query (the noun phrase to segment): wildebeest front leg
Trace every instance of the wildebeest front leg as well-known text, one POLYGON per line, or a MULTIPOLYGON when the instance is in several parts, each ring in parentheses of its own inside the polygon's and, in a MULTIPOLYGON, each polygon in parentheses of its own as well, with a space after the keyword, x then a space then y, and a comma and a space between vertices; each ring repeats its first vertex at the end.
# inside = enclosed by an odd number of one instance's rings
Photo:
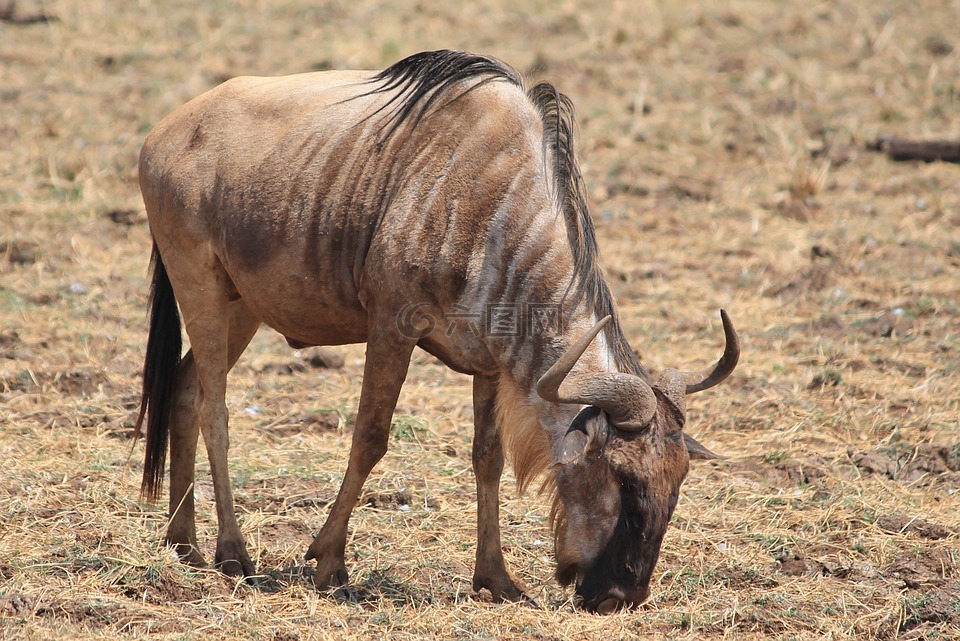
POLYGON ((373 468, 386 452, 392 416, 408 367, 414 344, 410 339, 399 335, 391 317, 386 330, 379 328, 371 322, 371 335, 368 339, 361 395, 348 466, 338 494, 326 522, 306 553, 306 560, 317 559, 315 582, 320 589, 344 585, 348 580, 344 559, 348 521, 364 483, 373 468))
POLYGON ((499 487, 504 464, 503 449, 495 413, 495 404, 497 383, 495 379, 478 375, 474 377, 473 391, 475 431, 472 456, 477 486, 477 515, 478 534, 476 564, 472 588, 477 592, 484 588, 488 590, 495 601, 510 601, 531 600, 526 593, 526 587, 507 569, 502 551, 499 523, 499 487))

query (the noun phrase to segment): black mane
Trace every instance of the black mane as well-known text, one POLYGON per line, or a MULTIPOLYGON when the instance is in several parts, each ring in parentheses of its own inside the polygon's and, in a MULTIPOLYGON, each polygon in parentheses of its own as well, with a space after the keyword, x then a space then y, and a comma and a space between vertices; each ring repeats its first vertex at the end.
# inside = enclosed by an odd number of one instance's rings
POLYGON ((575 262, 575 277, 568 292, 573 294, 575 302, 584 299, 600 319, 610 314, 612 320, 604 330, 608 343, 614 350, 618 371, 639 375, 649 383, 649 376, 623 335, 612 295, 605 281, 599 261, 599 250, 586 196, 586 190, 577 159, 574 138, 575 119, 572 101, 549 83, 543 82, 528 90, 528 97, 540 113, 544 128, 545 143, 552 153, 555 197, 565 218, 568 235, 575 262))
POLYGON ((412 123, 414 127, 444 91, 462 80, 481 77, 481 81, 473 85, 468 92, 491 81, 506 81, 519 87, 523 85, 522 80, 518 73, 496 59, 466 52, 445 50, 438 50, 415 54, 401 60, 376 75, 372 81, 381 85, 371 93, 396 92, 378 112, 392 107, 392 111, 386 123, 382 140, 388 138, 399 126, 412 117, 412 123))
MULTIPOLYGON (((604 330, 609 345, 613 347, 619 371, 637 375, 650 382, 649 376, 623 335, 612 296, 602 274, 594 228, 587 201, 585 188, 576 155, 574 136, 575 117, 571 100, 549 83, 542 82, 528 91, 527 96, 541 116, 544 132, 544 143, 553 161, 553 189, 557 204, 564 217, 575 266, 575 275, 567 292, 573 305, 584 299, 600 319, 608 315, 613 317, 604 330)), ((443 93, 457 82, 472 78, 481 78, 467 92, 492 81, 505 81, 523 89, 523 80, 517 72, 494 58, 460 51, 439 50, 414 54, 378 73, 371 81, 380 85, 371 93, 396 92, 377 113, 387 109, 391 111, 385 123, 381 141, 385 141, 403 124, 409 120, 414 127, 443 93)))

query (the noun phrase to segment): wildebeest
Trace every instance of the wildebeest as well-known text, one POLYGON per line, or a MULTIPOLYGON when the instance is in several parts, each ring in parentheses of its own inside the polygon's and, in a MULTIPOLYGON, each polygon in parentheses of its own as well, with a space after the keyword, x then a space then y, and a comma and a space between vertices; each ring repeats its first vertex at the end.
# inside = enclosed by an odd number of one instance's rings
POLYGON ((524 600, 526 587, 507 570, 501 550, 498 493, 505 451, 510 453, 521 489, 541 475, 552 498, 558 581, 574 585, 583 607, 603 613, 640 604, 649 594, 649 581, 691 457, 715 456, 683 432, 686 394, 712 387, 733 371, 739 356, 738 337, 724 312, 725 352, 715 365, 699 372, 664 371, 653 381, 627 342, 599 265, 596 240, 574 148, 572 107, 569 99, 545 82, 525 91, 520 76, 498 60, 463 52, 439 51, 413 55, 380 72, 332 71, 271 78, 235 78, 189 102, 162 121, 147 138, 140 155, 139 178, 154 242, 150 325, 139 424, 147 417, 143 495, 159 497, 168 439, 170 452, 170 523, 165 538, 187 562, 203 563, 196 537, 193 485, 198 432, 203 434, 213 479, 219 528, 214 563, 229 575, 255 574, 235 515, 227 462, 228 436, 225 391, 227 374, 262 323, 280 332, 293 347, 367 342, 365 366, 349 461, 337 498, 305 558, 317 560, 315 582, 320 588, 346 584, 345 551, 348 520, 366 478, 386 450, 392 416, 414 347, 419 346, 458 372, 473 375, 475 432, 472 457, 478 492, 478 541, 473 588, 489 590, 495 600, 524 600), (181 360, 181 323, 177 303, 192 347, 181 360))

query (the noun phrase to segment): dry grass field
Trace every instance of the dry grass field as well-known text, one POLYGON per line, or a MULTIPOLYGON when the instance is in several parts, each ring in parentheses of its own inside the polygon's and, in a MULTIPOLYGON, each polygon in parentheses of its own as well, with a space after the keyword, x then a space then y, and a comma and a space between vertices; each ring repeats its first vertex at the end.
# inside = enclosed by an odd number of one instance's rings
MULTIPOLYGON (((809 2, 797 0, 556 0, 402 1, 0 0, 0 639, 571 639, 958 639, 960 623, 960 165, 894 162, 867 146, 881 136, 960 139, 960 6, 950 0, 809 2), (395 417, 391 450, 371 477, 351 523, 348 563, 355 590, 350 599, 315 591, 302 555, 323 521, 344 470, 362 371, 363 346, 340 347, 341 367, 318 367, 311 351, 292 352, 277 334, 262 330, 233 373, 227 397, 232 420, 231 463, 242 527, 259 568, 272 579, 256 590, 211 570, 186 567, 161 545, 167 507, 138 500, 143 444, 132 439, 145 340, 150 240, 136 179, 136 157, 145 134, 170 110, 228 77, 336 68, 380 68, 412 52, 437 48, 467 49, 498 56, 534 80, 551 79, 578 107, 581 157, 605 268, 631 342, 651 369, 705 366, 722 350, 717 309, 727 308, 743 337, 742 365, 726 383, 691 399, 689 431, 728 459, 693 466, 666 538, 647 606, 604 618, 580 612, 555 581, 546 501, 517 493, 507 474, 502 518, 507 559, 543 607, 492 603, 470 590, 475 538, 469 381, 418 351, 395 417)), ((216 532, 208 465, 201 457, 197 487, 201 540, 210 559, 216 532)))

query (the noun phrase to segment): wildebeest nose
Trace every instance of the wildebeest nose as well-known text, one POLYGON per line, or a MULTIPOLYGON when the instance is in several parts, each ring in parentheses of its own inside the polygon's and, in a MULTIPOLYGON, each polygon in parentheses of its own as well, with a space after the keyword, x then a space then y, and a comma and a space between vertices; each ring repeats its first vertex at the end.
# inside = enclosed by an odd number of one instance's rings
POLYGON ((645 601, 649 595, 649 588, 628 591, 614 590, 604 599, 600 601, 594 609, 595 612, 602 615, 611 614, 624 609, 635 609, 645 601))
POLYGON ((603 615, 611 614, 620 610, 625 605, 618 597, 608 597, 597 605, 595 613, 603 615))

